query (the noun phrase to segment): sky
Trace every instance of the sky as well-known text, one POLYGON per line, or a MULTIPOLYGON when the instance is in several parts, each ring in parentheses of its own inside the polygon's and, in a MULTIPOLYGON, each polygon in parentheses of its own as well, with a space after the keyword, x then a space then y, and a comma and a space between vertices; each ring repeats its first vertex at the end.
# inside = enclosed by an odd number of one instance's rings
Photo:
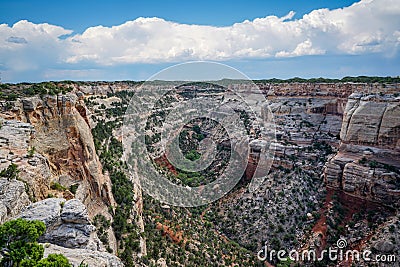
POLYGON ((253 79, 304 77, 319 77, 337 78, 362 75, 377 76, 400 76, 400 1, 396 0, 319 0, 208 1, 199 1, 91 1, 0 0, 0 69, 2 82, 34 82, 50 80, 145 80, 165 68, 183 62, 203 60, 226 64, 237 69, 253 79))

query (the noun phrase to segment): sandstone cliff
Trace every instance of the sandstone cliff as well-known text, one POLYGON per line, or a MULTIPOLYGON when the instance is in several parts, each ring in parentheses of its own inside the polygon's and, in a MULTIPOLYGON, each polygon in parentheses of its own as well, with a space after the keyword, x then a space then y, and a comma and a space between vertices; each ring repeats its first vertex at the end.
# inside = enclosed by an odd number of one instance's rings
MULTIPOLYGON (((39 200, 47 196, 48 190, 34 186, 50 187, 50 182, 56 182, 67 188, 73 185, 78 185, 75 197, 81 200, 88 207, 89 215, 93 216, 98 213, 107 210, 107 206, 116 206, 112 195, 110 181, 108 177, 102 173, 102 168, 95 151, 93 140, 87 118, 86 111, 81 94, 70 93, 66 95, 23 98, 19 101, 15 101, 13 110, 1 114, 6 120, 15 119, 26 123, 26 127, 30 129, 29 136, 26 136, 22 146, 18 144, 14 145, 14 153, 26 154, 29 147, 34 147, 37 157, 29 161, 37 168, 38 162, 48 160, 49 170, 43 170, 44 174, 36 176, 47 177, 45 181, 32 184, 32 188, 35 198, 39 200)), ((5 138, 12 138, 13 132, 4 132, 5 138)), ((64 196, 68 199, 73 196, 64 196)))
MULTIPOLYGON (((23 98, 13 102, 14 108, 1 112, 2 126, 0 130, 0 170, 5 168, 12 163, 17 164, 19 171, 19 178, 25 185, 26 191, 31 201, 38 201, 53 196, 61 197, 67 199, 77 198, 83 202, 87 208, 90 218, 102 213, 107 219, 113 220, 108 208, 116 206, 111 190, 111 183, 109 177, 103 174, 101 165, 95 150, 93 139, 86 114, 86 110, 81 93, 77 92, 64 95, 23 98)), ((108 229, 111 248, 116 252, 116 241, 112 231, 108 229)), ((3 218, 7 219, 10 215, 18 213, 20 209, 18 205, 13 211, 4 212, 3 218)))
POLYGON ((324 175, 327 186, 342 189, 349 194, 388 205, 398 207, 400 206, 400 175, 399 171, 400 165, 400 98, 392 94, 354 93, 349 98, 344 113, 340 136, 341 140, 339 151, 326 165, 324 175))

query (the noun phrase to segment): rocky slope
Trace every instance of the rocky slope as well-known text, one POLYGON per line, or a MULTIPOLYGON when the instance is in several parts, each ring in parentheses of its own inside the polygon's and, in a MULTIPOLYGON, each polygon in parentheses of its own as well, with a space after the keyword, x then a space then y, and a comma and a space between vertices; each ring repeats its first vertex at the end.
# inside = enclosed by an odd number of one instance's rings
MULTIPOLYGON (((289 90, 294 95, 280 96, 276 88, 266 93, 276 125, 276 141, 273 145, 275 152, 273 166, 267 178, 255 192, 250 192, 244 188, 238 190, 233 194, 220 201, 210 215, 215 218, 215 222, 221 232, 253 251, 257 251, 263 247, 266 241, 274 249, 285 248, 296 248, 304 241, 308 231, 316 221, 316 217, 326 194, 321 176, 321 171, 325 163, 327 156, 331 155, 339 145, 339 137, 343 112, 346 101, 346 95, 338 97, 334 95, 326 96, 317 96, 313 90, 303 91, 289 90)), ((253 151, 251 158, 258 159, 260 151, 253 151)), ((258 163, 256 159, 254 165, 258 163)))

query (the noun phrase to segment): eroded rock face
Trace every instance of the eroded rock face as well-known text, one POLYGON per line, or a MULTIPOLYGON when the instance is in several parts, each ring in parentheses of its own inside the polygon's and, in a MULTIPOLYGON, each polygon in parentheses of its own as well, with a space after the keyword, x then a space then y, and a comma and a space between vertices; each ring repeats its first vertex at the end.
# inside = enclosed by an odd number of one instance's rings
POLYGON ((19 170, 18 179, 24 182, 26 185, 27 192, 31 200, 39 200, 45 198, 49 192, 49 188, 52 176, 47 158, 38 153, 31 153, 29 156, 29 150, 32 149, 31 142, 32 136, 36 133, 32 124, 14 120, 9 120, 7 121, 3 121, 0 130, 0 169, 5 169, 11 164, 16 164, 19 170))
MULTIPOLYGON (((0 114, 3 119, 0 131, 0 170, 6 168, 10 163, 15 163, 19 170, 19 177, 27 186, 29 198, 33 201, 39 201, 51 196, 68 199, 77 198, 86 205, 90 218, 100 213, 112 220, 111 216, 108 212, 108 206, 116 206, 111 190, 110 178, 102 173, 102 167, 96 153, 83 99, 83 95, 79 92, 78 94, 70 93, 65 95, 22 98, 16 101, 13 109, 0 114), (74 186, 76 189, 73 195, 69 190, 70 186, 74 186), (53 184, 58 184, 63 187, 52 188, 53 184), (35 147, 34 153, 28 152, 35 147)), ((109 235, 111 249, 116 250, 116 242, 112 231, 109 235)))
MULTIPOLYGON (((69 93, 65 95, 36 97, 27 97, 15 102, 15 107, 12 111, 1 115, 8 119, 12 118, 20 121, 18 126, 26 132, 25 138, 19 138, 22 143, 15 144, 14 149, 26 155, 29 146, 36 148, 38 158, 29 160, 29 165, 34 166, 36 171, 40 169, 41 176, 45 181, 40 182, 32 178, 33 170, 26 169, 27 182, 32 181, 30 189, 40 184, 50 186, 50 180, 59 183, 67 188, 75 183, 79 185, 75 198, 79 199, 88 207, 89 215, 93 216, 99 213, 107 213, 109 205, 116 205, 111 192, 111 183, 108 176, 102 174, 102 168, 96 153, 83 99, 82 93, 69 93), (49 166, 57 176, 51 178, 49 166), (73 179, 59 179, 59 177, 70 176, 73 179), (49 163, 44 162, 46 158, 49 163)), ((37 200, 45 198, 48 192, 42 188, 41 190, 33 190, 33 194, 37 200)), ((6 127, 7 132, 3 135, 11 138, 15 134, 6 127)), ((10 122, 5 121, 5 126, 10 122)))
POLYGON ((18 215, 18 217, 30 220, 38 220, 43 221, 46 225, 46 233, 38 240, 41 242, 46 242, 69 248, 82 248, 94 250, 104 250, 95 232, 95 228, 90 222, 86 208, 82 202, 76 199, 66 201, 65 199, 59 198, 49 198, 33 204, 29 206, 18 215))
POLYGON ((399 137, 400 133, 400 99, 393 96, 377 95, 365 95, 357 93, 353 93, 349 98, 348 102, 345 109, 341 131, 341 138, 342 142, 347 143, 377 146, 382 148, 399 149, 400 147, 399 137))
POLYGON ((18 214, 23 208, 31 203, 27 194, 25 190, 25 186, 23 182, 16 180, 12 180, 8 181, 6 178, 1 178, 0 181, 0 223, 2 223, 18 214))
POLYGON ((400 98, 393 95, 377 94, 369 94, 353 93, 350 97, 345 109, 340 135, 341 141, 338 154, 326 163, 324 174, 325 180, 328 186, 342 189, 347 193, 352 195, 370 200, 377 201, 383 204, 399 207, 400 201, 400 98))

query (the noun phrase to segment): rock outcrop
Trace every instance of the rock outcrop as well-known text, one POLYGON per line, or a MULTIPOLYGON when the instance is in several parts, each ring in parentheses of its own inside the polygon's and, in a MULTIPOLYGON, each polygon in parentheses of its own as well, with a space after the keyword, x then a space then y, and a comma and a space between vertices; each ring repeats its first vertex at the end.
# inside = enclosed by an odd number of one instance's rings
POLYGON ((15 216, 24 208, 31 203, 27 194, 25 186, 23 182, 17 180, 13 180, 9 181, 5 178, 1 178, 0 181, 0 224, 11 218, 15 216))
POLYGON ((341 139, 343 143, 347 143, 361 145, 369 145, 379 147, 379 148, 400 149, 400 142, 399 138, 400 132, 400 97, 395 97, 391 95, 365 95, 357 93, 353 93, 349 98, 347 103, 341 131, 341 139))
MULTIPOLYGON (((111 182, 108 176, 103 174, 101 165, 96 153, 82 93, 78 92, 64 95, 53 96, 31 97, 24 98, 14 101, 14 107, 10 110, 4 111, 0 114, 2 122, 0 130, 0 170, 5 168, 12 163, 17 164, 19 171, 18 178, 26 184, 27 193, 31 201, 37 201, 53 196, 68 199, 77 198, 85 204, 91 218, 98 214, 103 214, 109 220, 113 220, 108 211, 110 206, 116 206, 111 190, 111 182), (74 189, 71 193, 71 185, 74 189)), ((109 245, 116 252, 116 241, 113 233, 109 230, 109 245)))
POLYGON ((102 267, 123 267, 124 265, 118 257, 109 253, 98 251, 94 251, 86 249, 72 249, 59 246, 52 244, 44 244, 45 249, 44 252, 44 257, 46 257, 50 254, 62 254, 69 259, 70 263, 74 266, 79 266, 81 263, 86 264, 89 266, 102 267))
MULTIPOLYGON (((74 184, 78 185, 76 192, 75 197, 81 200, 88 207, 89 215, 93 216, 99 213, 107 213, 107 207, 111 205, 116 206, 111 191, 111 183, 108 176, 102 174, 102 168, 95 151, 93 140, 86 113, 86 109, 81 94, 69 93, 65 95, 36 97, 23 98, 19 101, 16 101, 14 110, 1 115, 7 119, 16 119, 23 122, 30 127, 31 133, 30 139, 26 140, 27 144, 18 147, 26 152, 28 144, 36 149, 37 153, 48 159, 53 177, 49 178, 47 174, 42 175, 55 182, 59 183, 67 189, 74 184)), ((45 159, 40 158, 30 160, 31 165, 37 165, 40 161, 45 159)), ((36 197, 39 200, 45 197, 42 193, 35 191, 36 197)), ((50 185, 49 181, 41 184, 50 185)))
POLYGON ((83 203, 76 199, 66 201, 65 199, 59 198, 49 198, 33 204, 29 206, 18 215, 18 217, 30 220, 38 220, 43 221, 46 225, 46 233, 38 240, 41 242, 45 242, 54 244, 68 248, 85 248, 93 250, 104 250, 95 232, 95 228, 91 223, 88 216, 86 208, 83 203))
POLYGON ((328 186, 341 189, 347 193, 355 196, 382 203, 387 205, 400 207, 400 175, 399 171, 400 165, 400 98, 391 94, 387 95, 383 94, 369 94, 353 93, 350 97, 345 109, 340 135, 341 141, 338 154, 326 163, 324 174, 325 180, 328 186))
POLYGON ((94 266, 123 266, 120 260, 115 256, 106 252, 98 238, 95 231, 95 226, 91 224, 86 208, 82 202, 76 199, 67 200, 60 198, 50 198, 34 203, 25 208, 17 217, 29 220, 39 220, 44 222, 46 226, 46 232, 39 238, 39 242, 43 243, 45 248, 45 256, 51 253, 61 253, 69 259, 71 263, 77 266, 82 262, 94 266))
POLYGON ((18 178, 26 184, 26 189, 29 196, 32 201, 45 198, 49 193, 52 174, 51 173, 48 160, 42 155, 32 150, 31 144, 32 136, 36 133, 32 124, 14 120, 9 120, 3 121, 0 130, 0 169, 5 169, 11 164, 17 164, 19 171, 18 178))

